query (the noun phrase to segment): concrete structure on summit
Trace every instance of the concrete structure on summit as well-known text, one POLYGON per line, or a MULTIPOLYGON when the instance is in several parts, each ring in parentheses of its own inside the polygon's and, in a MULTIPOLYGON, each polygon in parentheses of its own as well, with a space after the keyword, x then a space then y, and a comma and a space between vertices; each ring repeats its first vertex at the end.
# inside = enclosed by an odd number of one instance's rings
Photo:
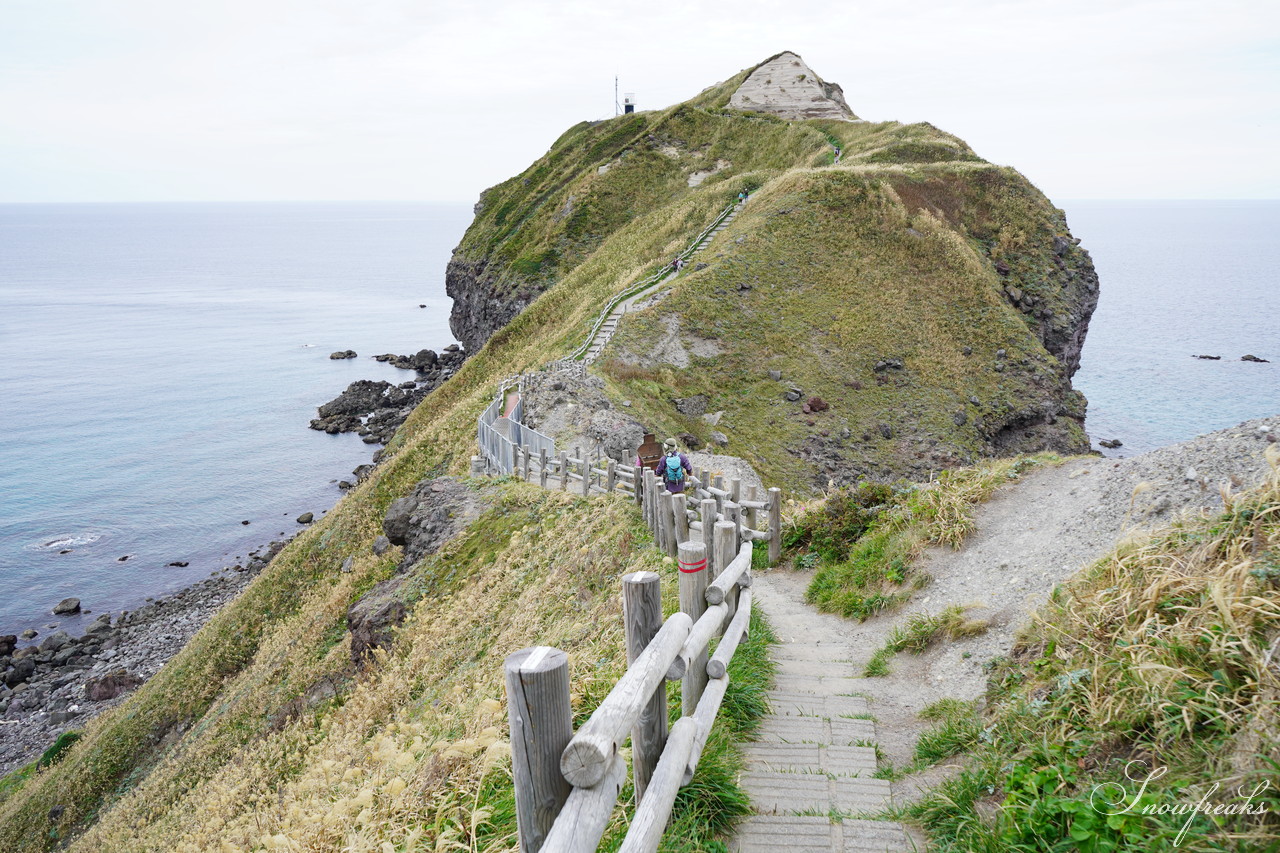
POLYGON ((842 89, 838 84, 825 82, 796 54, 788 51, 782 53, 760 65, 743 83, 731 97, 729 106, 734 109, 755 111, 773 114, 790 120, 817 119, 858 120, 845 100, 842 89))

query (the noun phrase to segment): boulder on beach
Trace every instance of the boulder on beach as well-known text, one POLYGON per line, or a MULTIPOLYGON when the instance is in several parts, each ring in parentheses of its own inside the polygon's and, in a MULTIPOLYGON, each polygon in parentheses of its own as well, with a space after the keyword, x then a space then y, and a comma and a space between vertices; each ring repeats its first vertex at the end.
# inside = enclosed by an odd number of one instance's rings
POLYGON ((297 523, 302 524, 311 524, 314 520, 314 514, 311 512, 305 512, 296 519, 297 523))

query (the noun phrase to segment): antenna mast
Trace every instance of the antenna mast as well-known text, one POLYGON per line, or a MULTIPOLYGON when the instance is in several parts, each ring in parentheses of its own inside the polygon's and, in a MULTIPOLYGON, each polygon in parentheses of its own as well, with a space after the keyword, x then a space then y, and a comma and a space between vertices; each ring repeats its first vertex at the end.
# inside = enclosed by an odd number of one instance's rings
POLYGON ((619 76, 615 75, 615 116, 620 115, 621 109, 618 100, 618 77, 619 76))

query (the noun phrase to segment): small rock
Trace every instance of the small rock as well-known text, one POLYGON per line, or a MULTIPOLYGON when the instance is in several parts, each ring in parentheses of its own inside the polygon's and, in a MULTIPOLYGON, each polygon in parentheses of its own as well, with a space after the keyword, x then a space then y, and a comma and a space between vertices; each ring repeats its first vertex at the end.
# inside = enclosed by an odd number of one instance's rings
POLYGON ((305 512, 296 519, 297 523, 302 524, 311 524, 314 520, 314 514, 311 512, 305 512))
POLYGON ((357 353, 352 350, 347 350, 343 351, 337 351, 330 354, 329 358, 332 360, 337 360, 352 359, 357 357, 357 353))
POLYGON ((1002 348, 997 350, 996 355, 996 359, 1002 359, 1006 357, 1007 353, 1005 349, 1002 348))
POLYGON ((889 425, 885 424, 878 425, 878 429, 883 438, 890 439, 893 437, 893 430, 889 425))
POLYGON ((341 565, 340 571, 343 573, 352 573, 354 565, 354 560, 353 556, 348 556, 341 565))
POLYGON ((1251 354, 1247 354, 1242 356, 1240 360, 1242 361, 1260 363, 1270 363, 1268 360, 1260 358, 1251 354))
POLYGON ((977 396, 971 395, 969 398, 969 402, 974 405, 980 405, 980 401, 977 396))
POLYGON ((971 346, 964 346, 962 349, 962 355, 968 356, 972 354, 973 350, 971 346))
POLYGON ((166 565, 173 567, 187 567, 190 563, 186 561, 173 561, 166 565))
POLYGON ((1203 354, 1192 356, 1195 358, 1203 360, 1221 360, 1221 356, 1218 356, 1203 354))
POLYGON ((624 400, 621 405, 628 408, 632 407, 633 404, 631 400, 624 400))
POLYGON ((81 608, 81 601, 77 598, 72 597, 64 599, 54 606, 51 612, 55 615, 74 614, 80 612, 81 608))
POLYGON ((252 523, 248 520, 243 520, 239 523, 246 526, 252 523))
POLYGON ((124 562, 128 560, 129 559, 129 555, 125 555, 118 558, 117 559, 118 562, 124 562))
POLYGON ((953 422, 958 426, 962 426, 967 422, 968 418, 967 412, 963 410, 958 410, 953 415, 953 422))
POLYGON ((715 444, 722 447, 727 445, 729 441, 728 437, 723 433, 718 431, 712 431, 710 434, 710 440, 715 444))
POLYGON ((1111 449, 1122 446, 1122 442, 1118 439, 1112 439, 1108 440, 1103 440, 1099 441, 1099 446, 1111 449))
POLYGON ((384 535, 379 535, 374 541, 372 545, 372 551, 375 555, 380 556, 384 554, 391 546, 390 540, 384 535))
POLYGON ((1189 467, 1184 474, 1184 478, 1188 481, 1196 481, 1198 478, 1198 473, 1194 467, 1189 467))
POLYGON ((38 635, 38 631, 29 628, 23 631, 19 636, 23 639, 29 640, 34 638, 38 635))
POLYGON ((774 381, 779 381, 782 379, 782 375, 781 371, 775 370, 769 370, 768 373, 770 379, 774 381))
POLYGON ((830 408, 829 404, 819 396, 811 396, 806 403, 809 412, 818 413, 826 411, 830 408))
POLYGON ((794 402, 800 400, 803 395, 803 391, 801 389, 792 387, 785 394, 785 398, 787 401, 794 402))

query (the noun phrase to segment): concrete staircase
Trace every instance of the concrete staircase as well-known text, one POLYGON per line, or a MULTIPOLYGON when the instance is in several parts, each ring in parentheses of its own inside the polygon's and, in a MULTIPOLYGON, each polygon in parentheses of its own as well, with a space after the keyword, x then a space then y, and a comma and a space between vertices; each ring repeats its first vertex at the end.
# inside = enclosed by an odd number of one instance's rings
MULTIPOLYGON (((584 361, 589 364, 594 362, 600 352, 613 336, 623 315, 637 302, 647 298, 677 276, 678 272, 672 271, 651 286, 633 295, 616 306, 597 331, 584 356, 584 361)), ((742 207, 741 202, 689 252, 688 258, 693 258, 736 218, 742 207)))
POLYGON ((819 614, 807 605, 771 596, 767 581, 759 586, 760 602, 782 641, 773 652, 778 668, 775 688, 769 695, 771 713, 762 725, 757 742, 745 744, 746 766, 738 782, 749 795, 756 813, 740 824, 729 848, 740 853, 801 853, 910 851, 916 849, 900 824, 852 817, 876 813, 890 804, 890 781, 874 778, 877 767, 875 725, 866 699, 858 693, 862 684, 851 648, 823 627, 824 620, 837 618, 819 614))

